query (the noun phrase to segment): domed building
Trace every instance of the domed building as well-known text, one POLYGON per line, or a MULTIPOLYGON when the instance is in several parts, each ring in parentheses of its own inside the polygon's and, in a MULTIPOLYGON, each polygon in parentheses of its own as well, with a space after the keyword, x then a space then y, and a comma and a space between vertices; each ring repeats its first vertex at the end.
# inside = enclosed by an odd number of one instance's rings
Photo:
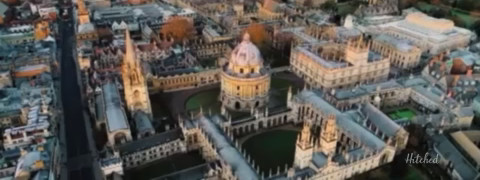
POLYGON ((252 109, 265 106, 268 102, 268 94, 270 86, 270 76, 268 68, 264 67, 262 58, 259 49, 250 41, 250 37, 248 33, 245 33, 242 42, 234 48, 229 61, 222 67, 221 84, 221 93, 220 98, 222 102, 222 105, 230 109, 240 111, 248 111, 252 109))

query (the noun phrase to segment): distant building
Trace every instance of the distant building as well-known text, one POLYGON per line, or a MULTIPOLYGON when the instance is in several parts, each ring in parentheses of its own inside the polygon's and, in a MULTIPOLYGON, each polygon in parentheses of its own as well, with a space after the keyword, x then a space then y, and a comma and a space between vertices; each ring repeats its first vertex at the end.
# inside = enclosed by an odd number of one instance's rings
POLYGON ((370 51, 370 43, 365 43, 362 37, 355 40, 349 40, 347 45, 327 42, 321 42, 307 45, 299 46, 293 49, 290 59, 291 68, 294 73, 305 80, 307 84, 315 88, 326 89, 352 87, 361 84, 376 82, 386 80, 390 69, 390 62, 388 57, 384 57, 377 53, 370 51))
POLYGON ((421 54, 421 50, 417 47, 410 41, 405 39, 400 39, 390 35, 383 34, 378 36, 373 39, 371 47, 372 51, 379 53, 383 56, 390 57, 390 65, 398 67, 402 69, 408 69, 416 67, 419 63, 421 54))
POLYGON ((467 130, 465 131, 458 131, 446 134, 439 134, 433 136, 433 147, 431 148, 431 152, 430 157, 434 158, 438 158, 438 162, 441 167, 450 175, 452 179, 459 179, 463 180, 472 179, 476 179, 480 178, 480 173, 478 169, 480 162, 480 150, 478 147, 480 132, 476 130, 467 130))
POLYGON ((463 104, 443 90, 436 85, 431 83, 424 78, 410 76, 412 77, 395 80, 391 80, 374 84, 364 85, 351 89, 337 90, 333 90, 329 93, 324 94, 326 100, 338 108, 344 110, 348 110, 354 108, 356 104, 368 102, 380 107, 397 107, 408 103, 419 110, 424 113, 416 115, 410 122, 423 125, 430 124, 434 127, 440 129, 463 128, 470 127, 473 119, 473 110, 471 106, 467 104, 463 104))
POLYGON ((453 21, 445 19, 439 19, 428 16, 420 12, 411 13, 406 16, 404 20, 397 21, 370 27, 370 29, 376 29, 376 31, 384 33, 403 39, 411 41, 423 51, 421 52, 435 55, 447 51, 462 47, 466 47, 469 43, 471 39, 475 38, 475 34, 468 30, 460 27, 455 27, 453 21))
POLYGON ((19 26, 16 26, 8 28, 3 28, 0 32, 0 41, 2 41, 8 44, 16 45, 35 41, 34 28, 32 25, 23 25, 19 26))
POLYGON ((178 16, 190 18, 194 18, 196 15, 196 13, 190 9, 186 9, 178 8, 165 4, 158 4, 147 4, 128 6, 117 6, 106 8, 101 8, 96 10, 93 15, 93 23, 96 25, 111 25, 115 22, 119 23, 123 21, 128 22, 135 22, 141 24, 149 24, 149 26, 155 29, 158 29, 172 17, 174 16, 178 16))

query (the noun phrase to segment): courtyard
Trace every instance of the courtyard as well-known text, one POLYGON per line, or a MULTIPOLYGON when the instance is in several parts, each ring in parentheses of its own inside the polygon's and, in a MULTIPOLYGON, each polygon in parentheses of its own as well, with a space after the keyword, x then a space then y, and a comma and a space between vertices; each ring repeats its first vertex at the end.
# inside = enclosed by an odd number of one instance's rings
POLYGON ((288 128, 275 128, 258 133, 252 136, 246 137, 246 139, 243 139, 242 147, 246 150, 247 154, 255 161, 255 164, 259 166, 261 171, 264 175, 268 175, 270 171, 275 174, 279 167, 281 172, 285 171, 285 166, 291 167, 293 163, 294 158, 296 138, 298 133, 296 130, 288 128))
MULTIPOLYGON (((216 86, 218 87, 206 89, 195 93, 187 97, 184 104, 184 108, 186 112, 195 114, 199 112, 201 107, 205 113, 211 112, 212 114, 216 114, 220 113, 221 103, 219 100, 220 92, 220 87, 216 86)), ((296 80, 294 74, 284 73, 280 73, 272 76, 271 81, 271 86, 269 94, 270 97, 268 107, 271 108, 275 108, 287 106, 286 105, 287 96, 288 92, 288 88, 292 86, 292 92, 294 95, 301 86, 303 82, 296 80)), ((233 120, 242 118, 250 116, 249 112, 228 111, 231 116, 233 120)))
POLYGON ((398 109, 391 111, 388 113, 386 114, 393 120, 397 120, 407 118, 405 119, 411 120, 416 116, 416 112, 413 110, 409 108, 402 108, 398 109))

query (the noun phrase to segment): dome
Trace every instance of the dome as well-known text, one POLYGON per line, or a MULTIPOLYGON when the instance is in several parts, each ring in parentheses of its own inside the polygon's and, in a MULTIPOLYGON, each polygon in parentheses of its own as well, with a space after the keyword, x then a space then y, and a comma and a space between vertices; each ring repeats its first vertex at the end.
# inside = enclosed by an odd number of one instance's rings
POLYGON ((259 49, 250 41, 250 37, 248 33, 244 33, 243 39, 241 43, 235 47, 235 48, 232 52, 230 62, 232 65, 247 66, 263 66, 263 60, 260 53, 259 49))

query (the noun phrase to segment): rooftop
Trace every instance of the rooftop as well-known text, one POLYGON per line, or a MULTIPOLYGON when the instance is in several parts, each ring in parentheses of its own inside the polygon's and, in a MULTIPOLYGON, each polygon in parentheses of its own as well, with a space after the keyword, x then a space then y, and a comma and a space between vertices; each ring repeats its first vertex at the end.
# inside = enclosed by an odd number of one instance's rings
POLYGON ((103 95, 105 107, 106 117, 109 132, 113 132, 117 130, 124 129, 129 129, 128 121, 124 110, 121 103, 121 98, 119 94, 119 92, 115 84, 116 83, 109 82, 105 84, 104 84, 102 88, 103 95))
MULTIPOLYGON (((337 119, 337 127, 357 138, 370 149, 377 150, 381 149, 386 145, 382 140, 360 124, 358 117, 360 117, 358 113, 354 110, 343 113, 327 102, 321 97, 320 92, 303 90, 298 94, 296 96, 297 101, 308 103, 312 104, 315 108, 318 108, 321 112, 325 112, 336 115, 337 119)), ((381 120, 390 120, 388 119, 383 119, 381 120)))
POLYGON ((397 49, 403 52, 409 52, 415 48, 415 47, 411 41, 405 39, 401 39, 390 35, 384 34, 383 34, 376 37, 375 36, 375 40, 392 45, 393 46, 397 49))
POLYGON ((134 141, 128 142, 124 144, 122 144, 117 147, 120 152, 122 155, 126 154, 130 154, 153 147, 158 145, 163 144, 180 139, 181 137, 182 139, 182 133, 180 129, 174 129, 172 130, 157 134, 147 137, 134 141))
POLYGON ((452 164, 453 169, 458 172, 458 173, 462 179, 474 179, 478 176, 478 172, 468 161, 462 154, 459 150, 446 136, 447 135, 437 135, 433 137, 433 138, 436 143, 434 146, 434 150, 444 158, 451 162, 452 164))
POLYGON ((232 144, 232 143, 224 133, 218 126, 214 121, 221 121, 220 117, 216 116, 209 118, 203 116, 198 120, 200 126, 205 132, 208 137, 213 144, 217 152, 225 162, 229 164, 231 167, 235 176, 240 180, 255 180, 259 179, 259 178, 256 172, 250 165, 240 152, 232 144))

